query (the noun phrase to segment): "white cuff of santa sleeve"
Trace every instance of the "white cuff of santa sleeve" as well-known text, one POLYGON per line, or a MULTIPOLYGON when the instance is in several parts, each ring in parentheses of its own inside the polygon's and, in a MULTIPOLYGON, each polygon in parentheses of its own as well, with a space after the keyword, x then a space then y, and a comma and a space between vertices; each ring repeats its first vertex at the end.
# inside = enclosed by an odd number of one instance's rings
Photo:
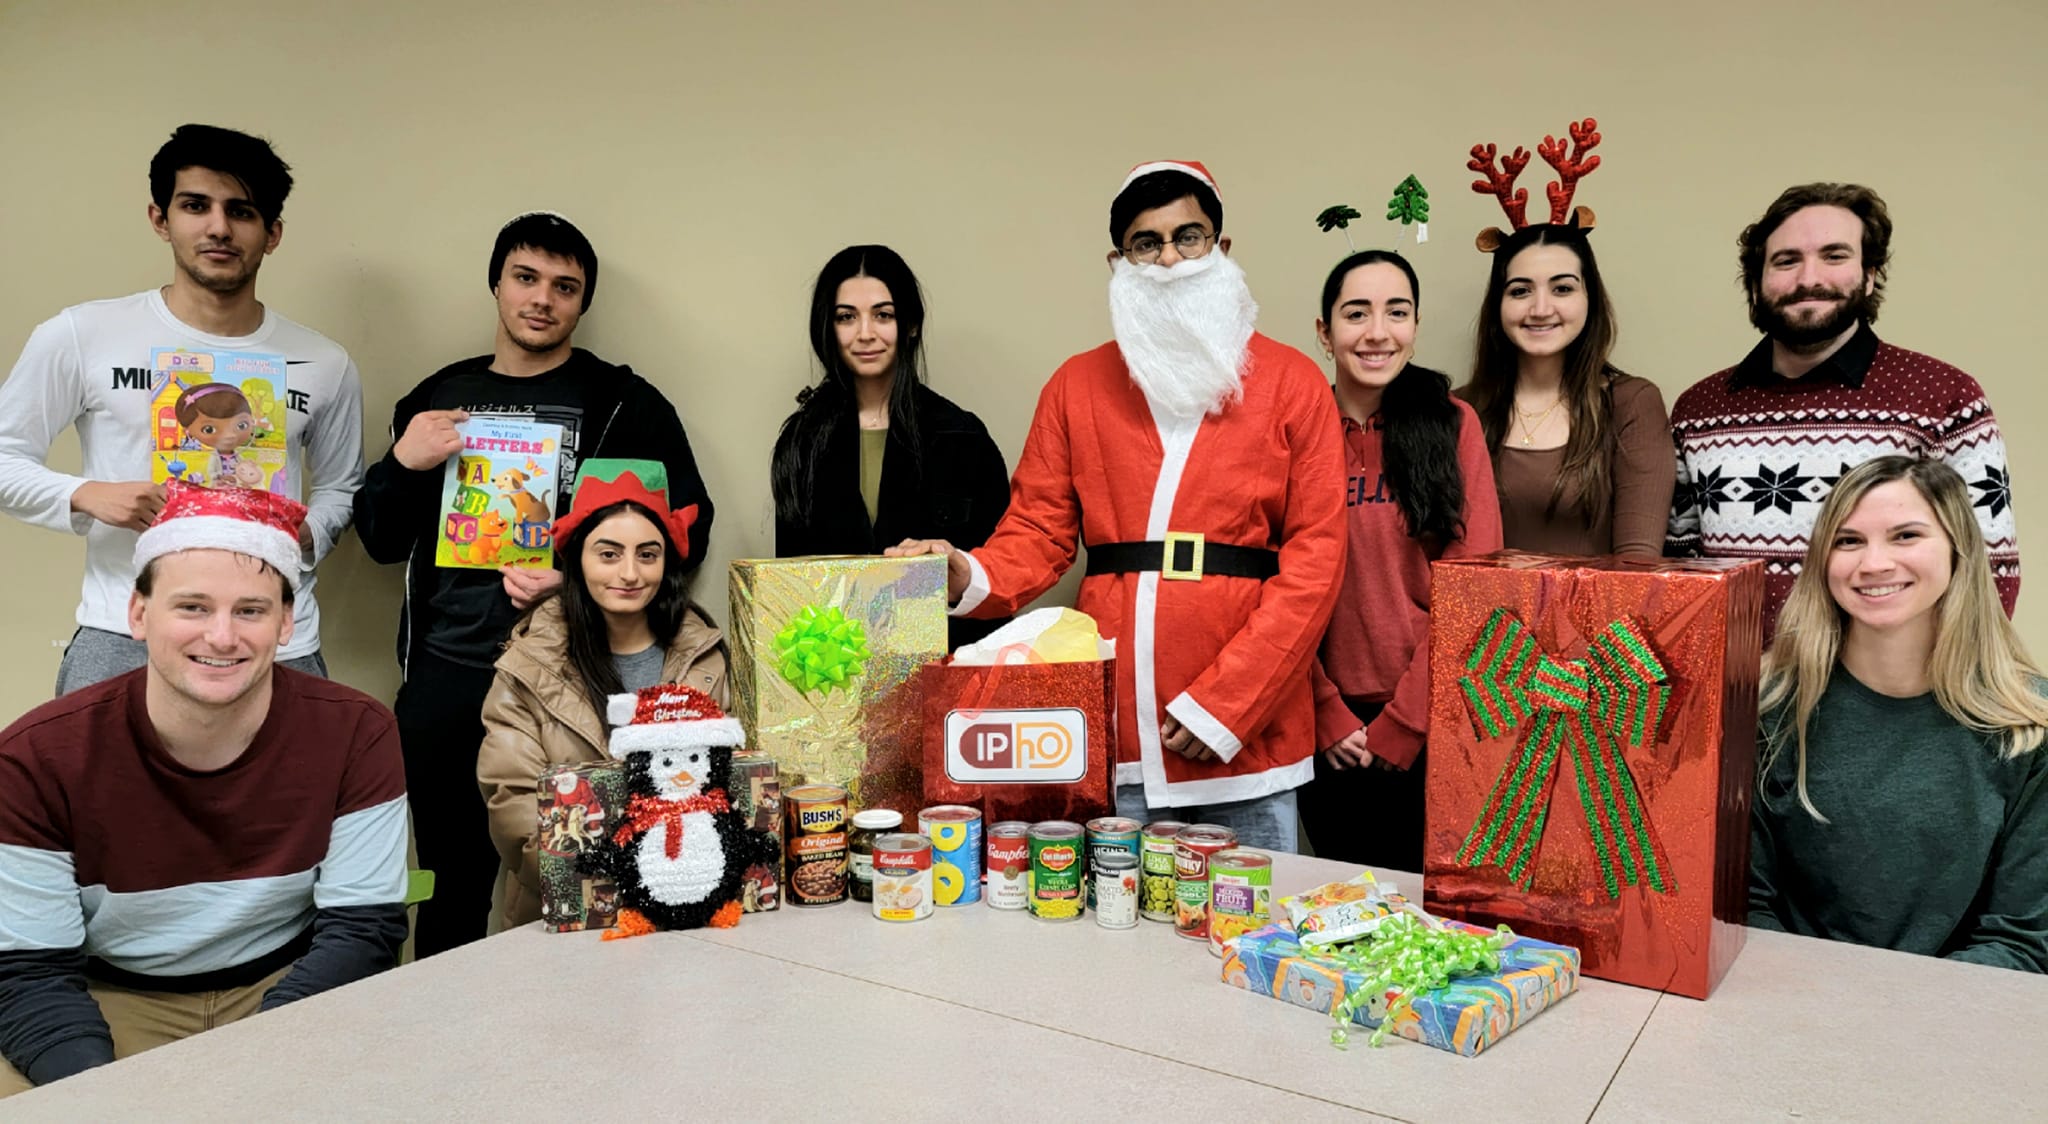
POLYGON ((991 588, 986 572, 979 562, 971 553, 964 552, 970 569, 970 581, 958 602, 949 611, 950 616, 965 617, 989 596, 991 588))
POLYGON ((1167 705, 1165 710, 1227 763, 1242 749, 1242 742, 1225 726, 1205 710, 1190 694, 1183 692, 1167 705))

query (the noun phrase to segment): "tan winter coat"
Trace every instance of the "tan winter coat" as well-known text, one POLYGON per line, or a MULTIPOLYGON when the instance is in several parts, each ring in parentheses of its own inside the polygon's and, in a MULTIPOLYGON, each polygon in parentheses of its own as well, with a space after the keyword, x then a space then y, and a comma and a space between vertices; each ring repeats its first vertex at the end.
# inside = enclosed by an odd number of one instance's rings
MULTIPOLYGON (((609 761, 602 718, 590 702, 568 658, 566 628, 558 600, 550 599, 514 629, 482 711, 485 733, 478 760, 478 777, 488 810, 490 832, 501 859, 502 896, 497 930, 526 924, 540 918, 540 889, 536 855, 538 824, 536 786, 540 773, 550 765, 609 761)), ((711 695, 722 707, 728 704, 727 665, 719 630, 693 610, 687 614, 663 664, 663 682, 685 682, 711 695)))

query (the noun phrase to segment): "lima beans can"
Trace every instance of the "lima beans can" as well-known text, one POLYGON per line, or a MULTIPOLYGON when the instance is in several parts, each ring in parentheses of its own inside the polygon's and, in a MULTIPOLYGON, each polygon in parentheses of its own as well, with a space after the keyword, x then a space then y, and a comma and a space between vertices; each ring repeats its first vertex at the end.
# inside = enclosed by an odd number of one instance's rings
POLYGON ((1114 929, 1135 928, 1138 922, 1139 862, 1137 856, 1126 851, 1114 850, 1091 858, 1090 888, 1092 895, 1090 907, 1099 926, 1114 929))
POLYGON ((1141 916, 1147 920, 1170 922, 1175 921, 1175 838, 1187 825, 1181 821, 1161 820, 1146 825, 1142 832, 1140 907, 1141 916))
POLYGON ((1083 911, 1085 900, 1083 887, 1085 863, 1083 827, 1070 821, 1045 821, 1031 826, 1028 839, 1031 860, 1028 890, 1028 908, 1032 915, 1044 920, 1067 921, 1077 919, 1083 911))
POLYGON ((1030 866, 1029 825, 1022 821, 1007 821, 991 825, 987 831, 986 861, 987 881, 984 896, 988 907, 1004 910, 1024 910, 1028 903, 1028 875, 1030 866))
POLYGON ((983 822, 980 810, 960 805, 942 805, 925 809, 918 814, 918 829, 931 840, 933 878, 936 904, 943 906, 978 904, 982 896, 983 822))
POLYGON ((1270 917, 1272 861, 1269 855, 1253 850, 1232 847, 1209 856, 1210 894, 1209 942, 1213 953, 1223 957, 1227 945, 1246 932, 1264 926, 1270 917))
MULTIPOLYGON (((1105 856, 1114 852, 1127 853, 1135 857, 1139 855, 1141 827, 1137 820, 1111 816, 1092 819, 1087 822, 1087 852, 1091 869, 1105 856)), ((1087 907, 1092 910, 1098 908, 1098 896, 1095 881, 1091 876, 1087 886, 1087 907)))
POLYGON ((931 916, 933 899, 933 863, 931 842, 923 835, 899 832, 880 835, 874 839, 872 895, 874 915, 881 920, 903 922, 922 920, 931 916))
POLYGON ((1232 829, 1213 824, 1196 824, 1183 829, 1176 838, 1175 865, 1175 882, 1176 930, 1180 936, 1196 940, 1208 940, 1210 902, 1209 860, 1212 855, 1235 845, 1236 835, 1232 829))

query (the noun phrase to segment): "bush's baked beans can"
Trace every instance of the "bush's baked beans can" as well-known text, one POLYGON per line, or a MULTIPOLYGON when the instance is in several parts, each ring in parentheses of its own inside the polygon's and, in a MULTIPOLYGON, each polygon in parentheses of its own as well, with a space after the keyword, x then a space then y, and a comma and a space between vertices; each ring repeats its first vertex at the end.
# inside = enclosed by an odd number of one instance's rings
POLYGON ((1270 918, 1272 859, 1260 851, 1232 847, 1209 856, 1210 895, 1209 940, 1212 952, 1220 957, 1226 954, 1227 945, 1246 932, 1264 926, 1270 918))
MULTIPOLYGON (((1100 859, 1112 852, 1128 853, 1135 858, 1139 855, 1142 828, 1137 820, 1111 816, 1093 819, 1087 822, 1087 850, 1091 871, 1100 859)), ((1090 876, 1087 887, 1087 907, 1092 910, 1098 908, 1098 898, 1095 880, 1090 876)))
POLYGON ((1024 910, 1028 904, 1028 877, 1030 865, 1029 824, 1022 821, 1007 821, 991 825, 987 830, 985 902, 990 908, 1006 910, 1024 910))
POLYGON ((1232 829, 1212 824, 1196 824, 1183 829, 1176 837, 1175 862, 1175 882, 1176 930, 1181 936, 1196 940, 1207 940, 1210 905, 1209 861, 1211 856, 1234 845, 1237 837, 1232 829))
POLYGON ((847 834, 848 805, 846 789, 829 785, 802 785, 782 794, 787 813, 788 900, 798 906, 827 905, 847 899, 847 834))
POLYGON ((933 863, 931 842, 923 834, 899 833, 882 834, 875 839, 872 892, 874 915, 881 920, 903 922, 921 920, 931 916, 933 903, 933 863))
POLYGON ((1081 825, 1070 821, 1047 821, 1031 825, 1028 838, 1031 859, 1028 890, 1028 908, 1033 916, 1046 920, 1068 921, 1079 918, 1084 909, 1085 895, 1083 888, 1085 864, 1084 831, 1081 825))
POLYGON ((1141 852, 1140 915, 1147 920, 1171 922, 1176 921, 1175 898, 1175 838, 1188 825, 1181 821, 1159 820, 1146 825, 1142 831, 1141 852))
POLYGON ((1138 922, 1139 863, 1136 855, 1120 850, 1111 850, 1091 858, 1090 886, 1092 895, 1090 906, 1098 926, 1114 929, 1135 928, 1138 922))
POLYGON ((961 805, 942 805, 924 809, 918 815, 918 828, 931 841, 934 889, 937 904, 943 906, 961 906, 979 903, 982 894, 983 820, 980 810, 961 805))

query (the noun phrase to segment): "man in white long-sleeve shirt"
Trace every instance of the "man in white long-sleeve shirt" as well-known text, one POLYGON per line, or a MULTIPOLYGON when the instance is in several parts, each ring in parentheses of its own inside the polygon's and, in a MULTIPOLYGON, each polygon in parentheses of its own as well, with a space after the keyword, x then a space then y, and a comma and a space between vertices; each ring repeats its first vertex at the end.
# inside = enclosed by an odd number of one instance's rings
POLYGON ((58 674, 57 693, 62 694, 144 666, 146 650, 128 631, 127 604, 136 576, 131 560, 137 537, 163 505, 163 488, 150 480, 157 419, 151 410, 157 353, 173 350, 279 357, 285 366, 286 463, 272 489, 302 499, 310 510, 301 531, 301 572, 292 639, 278 654, 279 663, 323 676, 313 569, 344 533, 352 518, 351 499, 363 479, 360 382, 356 367, 340 345, 268 309, 255 298, 256 273, 282 237, 281 209, 293 183, 288 167, 263 139, 213 126, 189 124, 178 128, 151 160, 149 217, 156 234, 173 248, 171 284, 136 294, 73 306, 35 328, 0 392, 0 510, 37 527, 87 536, 87 558, 75 633, 58 674), (57 473, 44 463, 52 442, 66 428, 76 426, 82 451, 82 474, 57 473))

